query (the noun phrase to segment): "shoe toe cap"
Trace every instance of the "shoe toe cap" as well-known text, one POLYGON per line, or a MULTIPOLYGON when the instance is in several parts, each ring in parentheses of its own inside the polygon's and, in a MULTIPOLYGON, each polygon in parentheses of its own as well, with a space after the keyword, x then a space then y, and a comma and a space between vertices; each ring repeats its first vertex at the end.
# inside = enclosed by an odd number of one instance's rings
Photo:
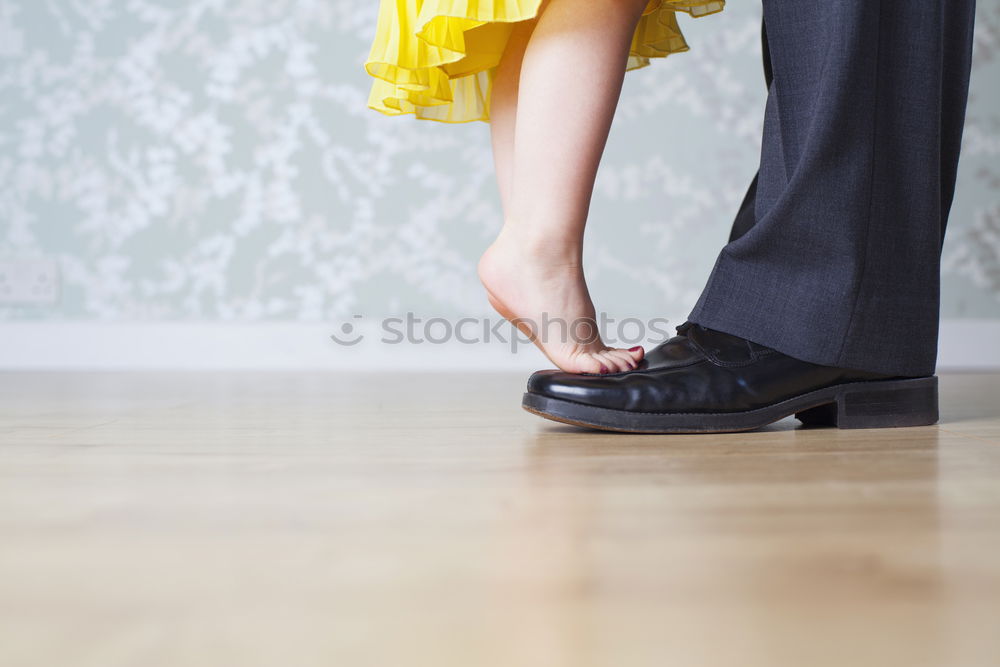
POLYGON ((593 375, 575 374, 557 370, 545 370, 535 372, 528 378, 527 391, 533 394, 580 403, 596 405, 605 405, 613 394, 618 383, 616 375, 593 375))

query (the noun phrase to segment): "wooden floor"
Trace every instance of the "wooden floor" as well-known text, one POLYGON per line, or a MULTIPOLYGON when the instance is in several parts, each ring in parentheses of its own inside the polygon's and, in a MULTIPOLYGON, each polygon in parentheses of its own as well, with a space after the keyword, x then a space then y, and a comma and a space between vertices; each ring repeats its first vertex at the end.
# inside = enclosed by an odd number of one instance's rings
POLYGON ((540 420, 520 410, 521 375, 390 376, 335 374, 34 374, 0 375, 0 665, 177 667, 540 666, 722 665, 955 666, 1000 664, 1000 375, 944 375, 940 426, 863 432, 800 428, 790 419, 759 432, 716 436, 632 436, 589 432, 540 420))

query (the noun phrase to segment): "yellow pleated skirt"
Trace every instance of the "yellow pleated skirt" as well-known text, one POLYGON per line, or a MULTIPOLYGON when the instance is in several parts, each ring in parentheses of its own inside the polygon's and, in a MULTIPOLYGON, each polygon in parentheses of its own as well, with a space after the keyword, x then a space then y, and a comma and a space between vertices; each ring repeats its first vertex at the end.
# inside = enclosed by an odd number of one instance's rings
MULTIPOLYGON (((418 118, 453 123, 489 120, 489 104, 493 73, 502 55, 514 23, 534 19, 543 0, 381 0, 375 37, 365 69, 373 78, 368 107, 388 115, 413 114, 418 118)), ((648 65, 651 59, 689 50, 675 18, 678 11, 697 17, 721 11, 726 0, 650 0, 632 39, 627 71, 648 65)))

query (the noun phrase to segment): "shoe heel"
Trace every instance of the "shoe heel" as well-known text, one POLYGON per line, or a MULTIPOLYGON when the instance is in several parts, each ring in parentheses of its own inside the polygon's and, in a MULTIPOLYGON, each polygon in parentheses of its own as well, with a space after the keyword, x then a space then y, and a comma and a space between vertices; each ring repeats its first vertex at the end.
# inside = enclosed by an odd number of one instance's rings
POLYGON ((929 425, 938 422, 938 382, 936 376, 922 378, 859 383, 842 390, 833 402, 796 413, 796 417, 807 425, 821 425, 836 426, 841 429, 884 428, 929 425))

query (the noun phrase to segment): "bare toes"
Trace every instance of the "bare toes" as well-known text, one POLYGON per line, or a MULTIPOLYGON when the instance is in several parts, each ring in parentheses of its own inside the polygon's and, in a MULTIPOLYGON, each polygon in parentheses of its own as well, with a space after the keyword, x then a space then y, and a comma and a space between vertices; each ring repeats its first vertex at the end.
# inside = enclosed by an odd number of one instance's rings
POLYGON ((610 372, 607 362, 600 358, 597 354, 591 353, 583 353, 575 358, 571 369, 563 369, 572 372, 579 373, 602 374, 610 372))
POLYGON ((613 354, 613 350, 607 349, 603 350, 602 352, 596 353, 611 373, 617 373, 629 370, 629 366, 622 358, 617 355, 613 354))
POLYGON ((622 371, 632 370, 636 367, 637 363, 628 351, 617 349, 611 349, 604 352, 608 356, 612 356, 617 361, 619 366, 622 371))

